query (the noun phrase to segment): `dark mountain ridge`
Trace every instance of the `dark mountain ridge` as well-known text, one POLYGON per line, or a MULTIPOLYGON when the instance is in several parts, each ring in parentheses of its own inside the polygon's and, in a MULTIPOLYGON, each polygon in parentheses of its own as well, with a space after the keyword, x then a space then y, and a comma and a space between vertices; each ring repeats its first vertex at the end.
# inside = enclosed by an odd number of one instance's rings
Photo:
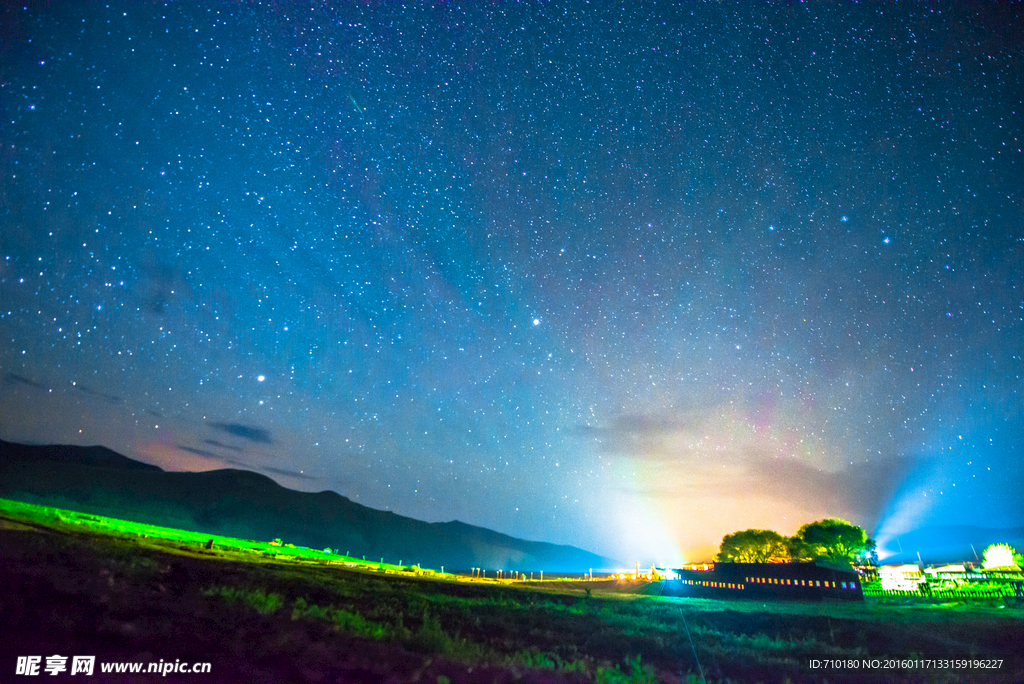
POLYGON ((203 472, 168 472, 101 447, 84 447, 63 445, 33 446, 0 441, 0 497, 198 532, 258 540, 279 539, 302 546, 331 549, 366 559, 453 570, 474 568, 558 572, 585 572, 589 569, 611 569, 619 565, 616 561, 570 546, 524 540, 461 522, 430 523, 360 505, 333 491, 308 493, 287 489, 266 476, 250 471, 227 469, 203 472))

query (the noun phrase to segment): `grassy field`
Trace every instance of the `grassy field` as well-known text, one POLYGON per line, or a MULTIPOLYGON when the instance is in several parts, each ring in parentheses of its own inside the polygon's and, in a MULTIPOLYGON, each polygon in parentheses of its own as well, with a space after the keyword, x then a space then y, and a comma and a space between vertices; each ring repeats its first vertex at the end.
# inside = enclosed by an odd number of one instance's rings
MULTIPOLYGON (((1024 611, 998 600, 944 601, 869 598, 865 603, 767 603, 741 600, 669 599, 649 595, 655 586, 631 581, 566 581, 524 582, 467 579, 409 566, 384 565, 282 544, 221 538, 0 500, 0 613, 6 618, 0 648, 0 682, 34 680, 16 675, 18 656, 52 656, 96 655, 94 681, 297 682, 666 682, 1023 681, 1024 665, 1015 653, 1024 641, 1024 611), (211 663, 208 674, 131 675, 100 672, 103 662, 211 663), (885 669, 887 658, 970 659, 970 668, 885 669), (1003 660, 998 670, 975 670, 973 660, 1003 660), (824 667, 839 660, 859 666, 838 670, 824 667)), ((66 671, 45 680, 83 680, 66 671)))

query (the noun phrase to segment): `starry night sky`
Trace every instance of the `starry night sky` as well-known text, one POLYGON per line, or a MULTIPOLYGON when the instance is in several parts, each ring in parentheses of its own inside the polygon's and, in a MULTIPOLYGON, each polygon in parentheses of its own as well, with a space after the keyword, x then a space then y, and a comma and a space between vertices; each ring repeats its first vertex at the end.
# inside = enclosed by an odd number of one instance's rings
POLYGON ((460 520, 524 538, 573 544, 626 561, 670 563, 708 558, 724 534, 753 526, 792 534, 799 525, 826 516, 845 516, 880 537, 933 524, 1024 525, 1024 470, 1024 21, 1015 5, 924 6, 514 3, 428 6, 388 4, 67 2, 3 3, 0 76, 0 438, 20 442, 99 444, 170 470, 247 467, 303 491, 334 490, 363 504, 430 521, 460 520))

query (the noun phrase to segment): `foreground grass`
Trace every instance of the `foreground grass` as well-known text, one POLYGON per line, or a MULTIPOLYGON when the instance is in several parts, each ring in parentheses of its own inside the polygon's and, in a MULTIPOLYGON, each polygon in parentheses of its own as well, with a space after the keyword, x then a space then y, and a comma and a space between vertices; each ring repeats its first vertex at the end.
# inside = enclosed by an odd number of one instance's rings
POLYGON ((12 637, 0 649, 6 654, 93 653, 119 659, 180 657, 214 662, 214 681, 548 681, 552 682, 757 681, 1020 681, 1024 664, 1009 659, 1024 639, 1024 611, 992 601, 946 603, 906 600, 840 604, 667 599, 637 595, 636 583, 559 583, 467 582, 421 569, 360 562, 333 554, 250 541, 203 535, 0 500, 0 580, 8 590, 0 595, 0 611, 10 619, 12 637), (1008 663, 1000 672, 814 672, 807 667, 810 659, 905 657, 915 655, 938 657, 1002 656, 1008 663))

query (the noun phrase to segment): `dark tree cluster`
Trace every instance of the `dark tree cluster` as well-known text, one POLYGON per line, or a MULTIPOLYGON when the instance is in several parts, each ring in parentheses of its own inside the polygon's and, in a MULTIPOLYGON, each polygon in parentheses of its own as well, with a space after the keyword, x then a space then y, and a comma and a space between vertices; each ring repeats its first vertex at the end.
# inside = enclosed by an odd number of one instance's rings
POLYGON ((787 537, 772 530, 750 529, 737 532, 724 536, 716 560, 723 562, 760 562, 823 561, 840 564, 876 562, 875 541, 869 538, 863 528, 841 519, 830 518, 803 525, 793 537, 787 537))

